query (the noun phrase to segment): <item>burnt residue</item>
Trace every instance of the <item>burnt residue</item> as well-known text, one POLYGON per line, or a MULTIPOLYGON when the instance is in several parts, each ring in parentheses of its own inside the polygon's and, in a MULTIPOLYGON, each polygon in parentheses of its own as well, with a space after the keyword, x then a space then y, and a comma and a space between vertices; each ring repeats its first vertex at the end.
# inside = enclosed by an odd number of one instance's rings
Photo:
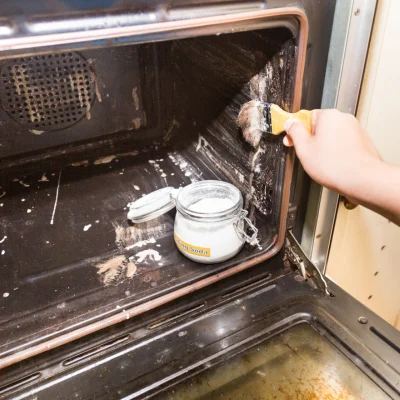
POLYGON ((128 248, 147 241, 155 241, 158 239, 171 234, 173 230, 173 226, 169 217, 162 216, 150 221, 137 224, 132 223, 126 219, 120 223, 113 221, 113 225, 115 230, 115 242, 120 249, 128 248))
POLYGON ((278 195, 281 189, 280 184, 276 177, 282 177, 284 170, 284 150, 281 138, 271 135, 262 139, 258 150, 254 152, 251 159, 252 165, 249 184, 250 188, 249 196, 251 202, 262 214, 270 216, 280 204, 278 195))
POLYGON ((134 276, 137 270, 135 263, 131 261, 124 255, 120 255, 112 258, 104 262, 100 263, 96 265, 97 270, 97 274, 98 274, 102 283, 107 286, 110 285, 117 285, 134 276))
POLYGON ((276 182, 282 182, 285 152, 280 137, 266 137, 262 140, 259 148, 254 150, 243 140, 242 133, 237 125, 237 116, 243 104, 252 99, 277 104, 286 110, 290 110, 292 100, 296 50, 295 41, 291 33, 282 29, 278 29, 274 32, 252 32, 203 38, 190 39, 174 42, 171 46, 169 55, 172 63, 173 84, 168 85, 171 111, 175 120, 181 121, 174 131, 168 130, 168 139, 173 134, 178 138, 183 129, 186 136, 192 135, 197 151, 205 157, 205 163, 210 162, 223 176, 241 189, 246 199, 246 205, 277 221, 281 195, 281 188, 276 182))

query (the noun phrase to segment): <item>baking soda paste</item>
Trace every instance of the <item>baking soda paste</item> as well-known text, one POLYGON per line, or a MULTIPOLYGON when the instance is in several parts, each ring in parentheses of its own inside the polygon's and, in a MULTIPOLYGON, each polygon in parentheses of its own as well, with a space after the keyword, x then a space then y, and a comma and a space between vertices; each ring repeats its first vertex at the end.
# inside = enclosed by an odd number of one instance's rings
MULTIPOLYGON (((184 216, 178 211, 175 220, 175 241, 178 248, 185 256, 195 261, 205 263, 212 263, 221 262, 235 256, 241 249, 245 243, 245 239, 238 231, 235 224, 236 223, 243 228, 243 221, 237 221, 237 216, 221 220, 211 220, 203 219, 205 221, 193 220, 184 216)), ((213 213, 220 213, 228 210, 236 205, 230 198, 204 198, 189 206, 188 210, 201 214, 210 215, 213 213)))

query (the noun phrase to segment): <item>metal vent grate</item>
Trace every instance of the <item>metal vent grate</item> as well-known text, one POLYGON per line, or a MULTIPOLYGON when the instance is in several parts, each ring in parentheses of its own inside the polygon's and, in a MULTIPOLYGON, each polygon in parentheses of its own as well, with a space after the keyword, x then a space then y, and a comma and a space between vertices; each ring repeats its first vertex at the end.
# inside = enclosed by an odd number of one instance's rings
POLYGON ((2 66, 0 87, 1 87, 0 97, 3 109, 15 120, 22 125, 34 130, 46 131, 63 129, 77 122, 86 115, 89 119, 91 106, 94 99, 95 90, 94 73, 86 60, 80 54, 73 52, 54 54, 18 58, 6 61, 2 66))

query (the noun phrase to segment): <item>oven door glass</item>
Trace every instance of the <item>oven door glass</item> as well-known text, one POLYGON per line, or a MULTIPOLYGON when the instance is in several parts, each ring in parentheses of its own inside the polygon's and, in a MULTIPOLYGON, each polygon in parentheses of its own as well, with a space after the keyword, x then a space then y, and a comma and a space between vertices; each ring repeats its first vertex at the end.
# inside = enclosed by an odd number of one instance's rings
POLYGON ((276 336, 217 366, 199 374, 170 389, 168 393, 162 392, 158 398, 174 400, 207 399, 244 399, 248 400, 275 399, 384 399, 390 398, 378 387, 342 353, 318 332, 309 325, 304 323, 295 326, 276 336))

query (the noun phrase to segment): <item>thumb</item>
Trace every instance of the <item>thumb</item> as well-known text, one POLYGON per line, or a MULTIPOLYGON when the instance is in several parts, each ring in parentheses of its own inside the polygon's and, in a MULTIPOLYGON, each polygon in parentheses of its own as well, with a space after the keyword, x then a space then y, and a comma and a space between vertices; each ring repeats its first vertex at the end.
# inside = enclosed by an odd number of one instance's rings
POLYGON ((308 131, 301 122, 296 119, 290 118, 285 122, 284 127, 285 130, 296 148, 304 143, 308 142, 310 139, 310 134, 308 131))

